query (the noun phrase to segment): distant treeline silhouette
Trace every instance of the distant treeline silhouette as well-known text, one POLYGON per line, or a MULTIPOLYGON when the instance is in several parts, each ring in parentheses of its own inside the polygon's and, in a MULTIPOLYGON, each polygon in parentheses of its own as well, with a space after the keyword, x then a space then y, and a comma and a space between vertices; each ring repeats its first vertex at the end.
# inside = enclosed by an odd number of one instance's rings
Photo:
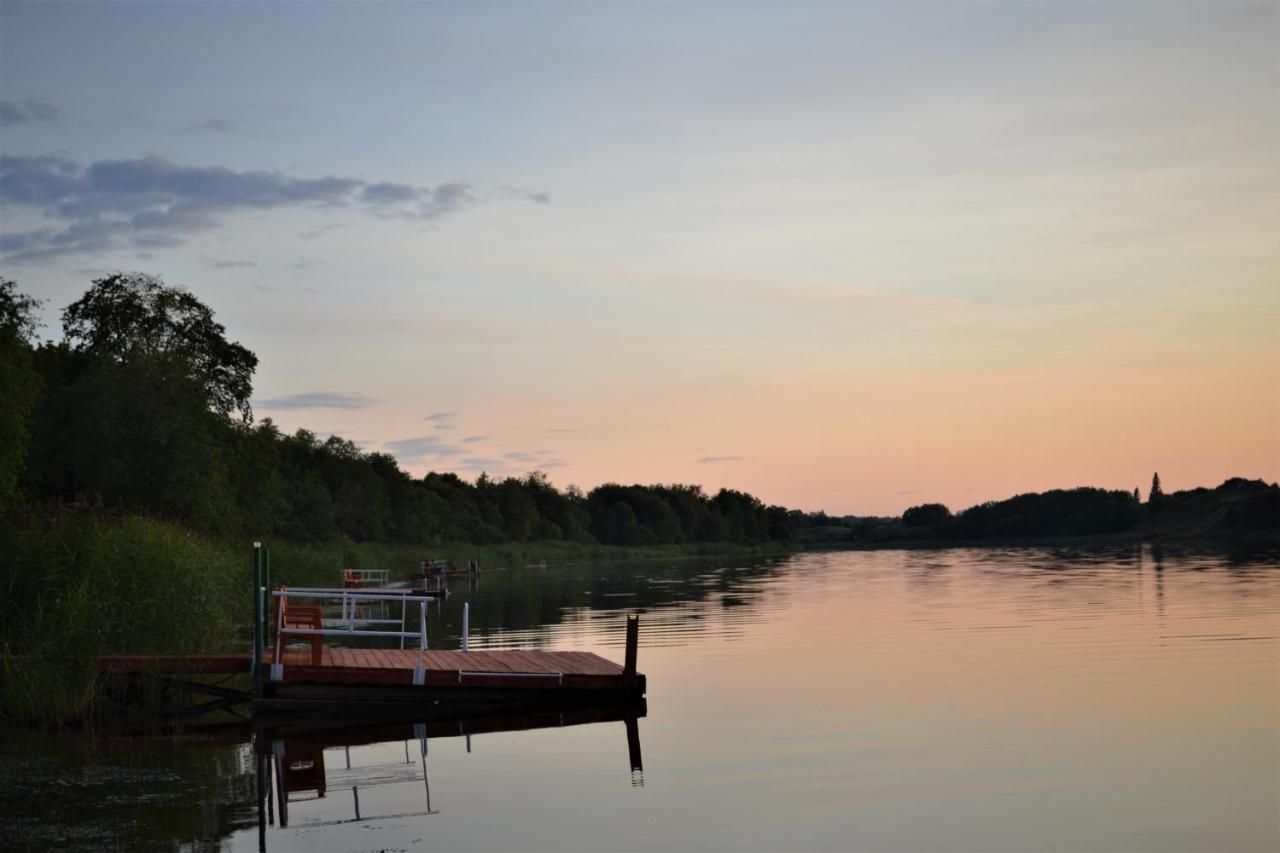
POLYGON ((854 518, 843 521, 849 541, 884 542, 907 540, 971 541, 1050 538, 1129 533, 1159 535, 1202 536, 1256 532, 1275 534, 1280 528, 1280 487, 1257 480, 1233 478, 1212 489, 1202 487, 1173 493, 1163 493, 1156 475, 1148 501, 1142 504, 1136 492, 1083 488, 1023 494, 1005 500, 982 503, 953 515, 945 505, 934 503, 908 508, 900 519, 854 518))
POLYGON ((95 280, 87 293, 62 312, 64 339, 59 343, 34 343, 36 301, 20 293, 12 281, 0 281, 0 511, 21 497, 30 504, 93 506, 106 511, 156 515, 211 534, 277 535, 305 542, 343 536, 355 541, 446 542, 486 543, 567 540, 629 546, 705 542, 753 543, 790 540, 803 516, 729 488, 709 496, 693 485, 603 485, 588 492, 555 489, 541 473, 469 482, 449 472, 412 477, 389 454, 363 451, 351 441, 335 436, 322 440, 304 429, 286 436, 268 419, 254 423, 249 403, 257 356, 228 338, 210 309, 188 292, 145 274, 116 274, 95 280))
POLYGON ((1027 494, 971 507, 956 514, 937 502, 911 507, 899 518, 838 518, 766 505, 750 494, 725 488, 710 496, 696 485, 602 485, 585 494, 576 488, 556 489, 542 473, 469 482, 449 472, 412 477, 389 454, 365 451, 337 435, 322 441, 306 429, 284 435, 270 419, 254 423, 249 402, 257 356, 227 336, 210 309, 188 292, 147 274, 133 273, 102 277, 62 313, 63 341, 35 343, 35 300, 0 278, 0 513, 19 503, 56 509, 69 505, 158 516, 204 533, 283 537, 304 542, 346 537, 356 542, 489 543, 553 540, 627 546, 806 541, 881 543, 917 540, 976 541, 1152 532, 1188 534, 1275 530, 1280 522, 1280 487, 1236 477, 1215 488, 1165 493, 1156 474, 1145 504, 1137 492, 1084 488, 1027 494))

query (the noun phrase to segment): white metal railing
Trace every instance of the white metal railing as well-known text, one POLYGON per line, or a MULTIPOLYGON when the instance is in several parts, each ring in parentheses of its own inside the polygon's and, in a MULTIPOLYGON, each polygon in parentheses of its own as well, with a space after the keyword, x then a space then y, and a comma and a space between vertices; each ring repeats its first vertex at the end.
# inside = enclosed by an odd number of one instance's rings
POLYGON ((353 630, 357 624, 404 624, 403 613, 401 619, 375 618, 358 615, 357 603, 361 601, 381 602, 384 606, 381 614, 385 616, 385 604, 413 600, 433 600, 434 597, 414 596, 415 590, 409 588, 389 587, 366 590, 351 588, 290 587, 286 590, 290 593, 298 593, 300 597, 331 599, 337 599, 340 607, 340 618, 325 620, 326 624, 341 626, 346 624, 348 633, 353 630))
POLYGON ((273 591, 272 595, 277 600, 276 613, 276 636, 274 665, 279 666, 282 662, 283 643, 286 636, 310 637, 321 636, 350 636, 399 638, 403 649, 405 639, 418 639, 421 652, 427 650, 427 602, 435 600, 428 596, 417 596, 395 592, 362 592, 343 589, 295 588, 273 591), (284 623, 286 608, 279 605, 288 599, 337 600, 341 606, 344 618, 340 620, 325 620, 322 613, 321 628, 286 627, 284 623), (355 605, 362 601, 401 602, 401 616, 400 620, 366 619, 356 617, 355 605), (410 602, 419 604, 419 630, 415 632, 406 630, 410 602), (400 630, 358 628, 357 625, 389 624, 399 624, 400 630))
POLYGON ((349 582, 354 582, 363 587, 385 587, 390 579, 389 570, 381 569, 345 569, 341 571, 344 586, 349 582))
MULTIPOLYGON (((401 650, 405 647, 405 639, 418 639, 420 653, 428 650, 427 604, 435 597, 413 595, 410 589, 392 589, 368 592, 343 589, 294 587, 270 592, 276 603, 275 625, 276 629, 275 652, 272 664, 272 681, 283 678, 283 646, 286 637, 346 636, 399 638, 401 650), (343 617, 337 620, 325 619, 321 610, 321 628, 286 627, 285 623, 286 601, 290 599, 337 600, 343 617), (401 603, 400 619, 374 619, 357 616, 356 606, 361 602, 401 603), (419 631, 406 630, 410 603, 419 604, 419 631), (381 625, 398 623, 400 630, 368 629, 356 626, 381 625)), ((469 652, 469 602, 463 602, 461 651, 469 652)), ((425 684, 425 670, 421 662, 414 674, 414 684, 425 684)), ((261 590, 264 597, 268 591, 264 586, 261 590)))

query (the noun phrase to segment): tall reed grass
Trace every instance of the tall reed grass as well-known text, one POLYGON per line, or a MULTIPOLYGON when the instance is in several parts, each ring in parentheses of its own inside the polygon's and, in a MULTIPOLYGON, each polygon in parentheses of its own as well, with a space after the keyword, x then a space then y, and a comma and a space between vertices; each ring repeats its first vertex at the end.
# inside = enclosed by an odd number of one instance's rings
MULTIPOLYGON (((252 639, 251 542, 212 539, 156 519, 129 516, 112 518, 73 514, 50 518, 33 516, 0 522, 0 717, 57 723, 89 717, 100 697, 96 658, 108 654, 171 654, 248 651, 252 639)), ((423 558, 446 559, 462 565, 477 559, 482 568, 517 567, 527 564, 744 553, 755 549, 718 543, 630 548, 555 541, 490 546, 460 545, 428 546, 340 541, 308 544, 268 540, 272 585, 337 586, 342 568, 383 568, 395 578, 410 574, 423 558)))
POLYGON ((31 518, 0 527, 0 651, 4 656, 0 678, 0 713, 8 716, 56 721, 82 717, 91 712, 97 695, 96 658, 109 653, 185 653, 235 648, 237 628, 251 605, 248 556, 164 522, 134 517, 106 520, 85 516, 66 516, 52 520, 31 518), (8 659, 14 655, 24 658, 18 664, 8 659))

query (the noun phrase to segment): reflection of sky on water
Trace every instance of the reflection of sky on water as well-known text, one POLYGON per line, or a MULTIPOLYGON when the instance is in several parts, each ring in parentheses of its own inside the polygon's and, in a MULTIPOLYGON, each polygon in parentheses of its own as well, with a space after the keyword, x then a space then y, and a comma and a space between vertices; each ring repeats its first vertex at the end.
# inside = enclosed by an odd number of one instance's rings
MULTIPOLYGON (((811 553, 760 561, 569 567, 482 573, 478 586, 460 583, 434 616, 432 645, 451 647, 464 601, 470 600, 476 648, 532 647, 593 650, 620 660, 625 610, 643 609, 639 666, 648 676, 648 714, 637 722, 643 745, 643 787, 633 787, 626 725, 619 721, 473 735, 430 737, 425 778, 395 775, 411 736, 351 748, 351 772, 340 747, 325 750, 327 796, 290 805, 295 821, 267 832, 268 850, 470 849, 1181 850, 1276 850, 1280 752, 1280 574, 1275 559, 1145 548, 1116 549, 1020 549, 811 553), (428 779, 433 813, 316 826, 353 817, 352 787, 362 779, 395 780, 359 793, 363 815, 410 815, 425 810, 428 779)), ((257 850, 256 820, 245 820, 245 780, 254 763, 248 747, 219 747, 218 761, 197 762, 195 748, 154 751, 123 765, 103 753, 74 765, 80 775, 109 768, 122 780, 120 797, 156 798, 128 813, 141 827, 161 800, 156 777, 183 779, 186 801, 223 796, 237 819, 190 821, 184 838, 224 835, 232 850, 257 850)), ((90 807, 81 810, 118 832, 110 813, 90 807)))
POLYGON ((855 849, 859 850, 1022 849, 1271 849, 1277 841, 1277 573, 1274 561, 1130 547, 813 553, 756 562, 570 567, 561 572, 485 574, 477 590, 457 589, 442 611, 442 632, 468 596, 474 617, 492 605, 515 619, 472 633, 478 647, 586 648, 617 658, 622 641, 621 614, 634 606, 644 610, 639 668, 649 676, 649 716, 643 722, 647 786, 633 793, 618 775, 619 735, 605 726, 506 735, 468 757, 454 743, 432 752, 433 804, 441 810, 422 831, 434 846, 469 849, 855 849), (550 617, 536 625, 521 620, 522 603, 550 617))

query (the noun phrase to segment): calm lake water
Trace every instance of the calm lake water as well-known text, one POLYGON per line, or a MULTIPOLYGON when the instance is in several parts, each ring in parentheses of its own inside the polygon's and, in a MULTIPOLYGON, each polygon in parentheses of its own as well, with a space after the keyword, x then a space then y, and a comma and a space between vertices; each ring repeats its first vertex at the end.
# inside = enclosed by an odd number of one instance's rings
POLYGON ((624 612, 642 610, 640 668, 648 677, 647 713, 637 719, 604 707, 575 715, 349 727, 261 744, 267 760, 257 761, 247 731, 229 727, 194 739, 44 739, 6 735, 0 753, 0 804, 6 843, 21 848, 295 850, 1025 850, 1276 851, 1280 846, 1280 571, 1273 559, 1147 549, 1085 551, 1044 549, 840 552, 759 560, 667 562, 488 571, 474 587, 463 581, 433 618, 433 646, 455 647, 462 602, 470 599, 474 647, 591 650, 621 661, 624 612), (286 775, 271 774, 269 810, 260 822, 258 767, 280 764, 286 775))

